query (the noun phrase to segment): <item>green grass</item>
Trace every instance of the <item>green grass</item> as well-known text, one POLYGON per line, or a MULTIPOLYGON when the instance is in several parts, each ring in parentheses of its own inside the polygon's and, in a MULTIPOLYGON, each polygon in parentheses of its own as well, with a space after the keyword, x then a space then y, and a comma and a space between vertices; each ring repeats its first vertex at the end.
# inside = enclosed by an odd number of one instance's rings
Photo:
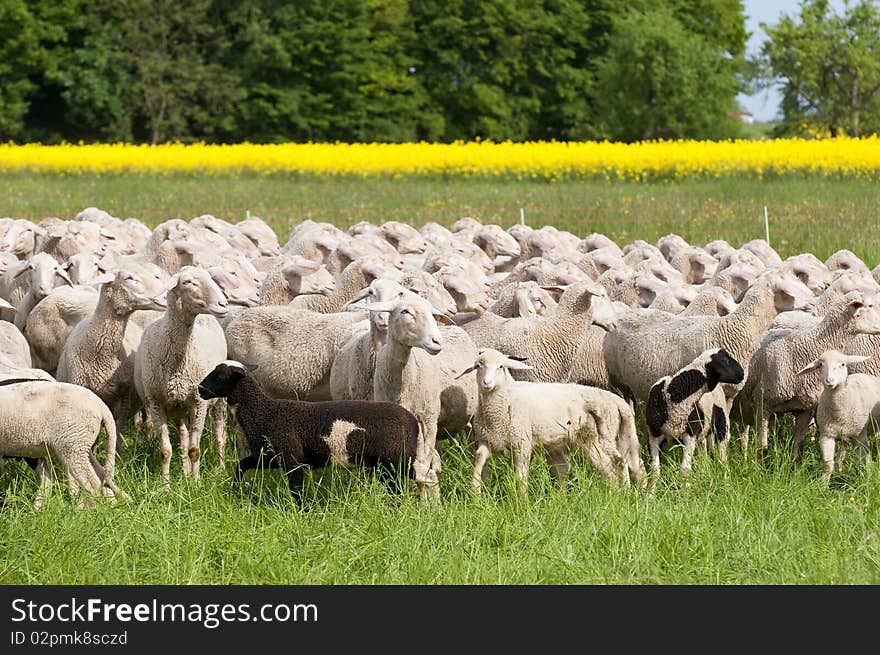
MULTIPOLYGON (((78 511, 60 482, 41 512, 31 506, 37 485, 25 464, 11 461, 0 479, 0 583, 346 583, 880 583, 880 471, 850 455, 829 489, 822 488, 815 444, 808 443, 804 467, 793 471, 787 442, 792 422, 785 420, 767 462, 744 461, 734 444, 729 471, 710 459, 699 458, 688 482, 678 476, 679 451, 664 454, 664 472, 656 495, 612 489, 582 462, 576 462, 570 484, 557 488, 541 455, 535 457, 528 496, 517 495, 510 462, 500 456, 491 460, 489 492, 477 496, 469 489, 471 447, 455 441, 444 454, 443 501, 439 507, 425 507, 414 494, 391 497, 379 483, 358 472, 328 471, 309 476, 306 509, 293 505, 278 471, 258 473, 242 495, 231 492, 232 462, 219 469, 209 436, 200 486, 183 479, 175 453, 171 492, 160 491, 158 447, 124 441, 116 479, 134 500, 78 511)), ((1 214, 19 217, 69 216, 92 204, 122 216, 138 216, 152 224, 171 217, 189 218, 205 212, 237 220, 248 210, 269 220, 284 239, 290 226, 305 217, 347 225, 360 220, 451 221, 468 214, 507 225, 518 221, 521 206, 530 225, 552 224, 580 234, 601 230, 622 244, 675 231, 697 243, 722 237, 736 244, 763 235, 763 204, 770 208, 772 244, 784 255, 810 251, 823 258, 842 246, 853 250, 873 266, 880 258, 877 218, 880 196, 876 183, 851 180, 702 181, 673 184, 420 180, 329 180, 249 177, 237 178, 46 177, 22 176, 0 177, 1 214)))
POLYGON ((209 444, 200 486, 182 478, 177 460, 172 469, 172 492, 159 490, 157 447, 131 445, 123 450, 117 481, 134 499, 111 508, 102 502, 92 509, 78 510, 60 487, 39 513, 30 506, 36 487, 24 464, 12 464, 0 483, 7 488, 0 526, 0 583, 268 584, 599 583, 880 583, 880 477, 876 468, 852 458, 827 491, 820 486, 818 461, 812 449, 802 470, 793 471, 783 443, 764 464, 742 460, 735 448, 728 472, 711 458, 701 457, 687 483, 678 476, 679 451, 665 453, 664 472, 656 497, 610 487, 583 462, 577 461, 566 488, 556 486, 541 455, 535 458, 527 497, 517 495, 510 461, 500 456, 491 461, 489 491, 479 496, 469 491, 470 447, 455 441, 444 454, 443 501, 439 507, 425 507, 414 494, 392 497, 379 482, 359 472, 330 470, 307 477, 305 510, 291 503, 283 477, 276 471, 258 473, 241 495, 230 491, 232 465, 221 471, 209 444))

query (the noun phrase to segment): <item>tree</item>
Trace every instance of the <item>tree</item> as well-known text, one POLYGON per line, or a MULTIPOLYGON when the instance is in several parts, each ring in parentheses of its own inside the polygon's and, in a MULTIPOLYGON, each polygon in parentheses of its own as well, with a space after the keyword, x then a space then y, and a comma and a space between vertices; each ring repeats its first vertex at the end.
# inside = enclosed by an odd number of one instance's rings
POLYGON ((862 0, 853 6, 845 2, 843 16, 833 13, 827 0, 807 0, 801 4, 798 18, 786 15, 774 26, 761 25, 768 36, 758 63, 763 74, 760 86, 781 82, 783 89, 781 134, 812 132, 818 127, 826 128, 831 135, 843 132, 856 137, 880 129, 880 6, 869 0, 862 0))
MULTIPOLYGON (((670 7, 645 10, 633 9, 615 19, 608 49, 598 65, 596 94, 597 120, 607 138, 629 141, 662 138, 722 138, 736 133, 737 125, 730 116, 741 82, 737 79, 738 60, 730 45, 713 41, 685 27, 670 7)), ((733 41, 740 51, 744 36, 744 32, 733 41)))

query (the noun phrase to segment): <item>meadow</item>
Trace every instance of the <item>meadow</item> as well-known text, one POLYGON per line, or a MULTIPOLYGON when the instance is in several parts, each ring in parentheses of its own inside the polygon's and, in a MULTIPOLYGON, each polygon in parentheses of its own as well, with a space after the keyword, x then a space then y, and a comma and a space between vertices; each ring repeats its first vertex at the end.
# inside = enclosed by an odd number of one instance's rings
MULTIPOLYGON (((664 452, 664 471, 656 496, 610 488, 582 462, 576 462, 570 482, 558 489, 540 455, 535 459, 527 497, 517 495, 511 465, 502 456, 491 459, 488 491, 478 496, 469 489, 471 449, 462 435, 446 443, 441 506, 425 507, 415 495, 391 497, 378 482, 359 473, 327 471, 310 475, 303 509, 290 502, 285 482, 276 471, 258 473, 241 495, 231 492, 232 460, 219 468, 210 436, 200 486, 182 478, 177 454, 172 465, 172 492, 160 490, 158 448, 125 435, 116 477, 133 501, 78 511, 60 484, 39 513, 31 505, 36 486, 26 465, 11 461, 0 479, 0 583, 267 584, 601 583, 814 584, 880 583, 880 471, 877 466, 850 456, 828 490, 822 487, 815 443, 807 443, 804 467, 793 471, 790 455, 791 420, 780 421, 765 461, 743 460, 735 439, 728 471, 710 458, 698 457, 691 479, 678 477, 679 449, 664 452)), ((657 182, 582 180, 555 181, 431 176, 402 179, 273 175, 66 175, 22 172, 0 175, 0 214, 36 220, 52 214, 65 218, 92 204, 121 217, 136 216, 152 225, 171 217, 189 218, 204 213, 239 221, 248 211, 267 220, 284 240, 291 226, 305 218, 331 221, 343 227, 358 221, 451 222, 466 214, 507 226, 519 221, 521 207, 530 226, 549 224, 583 235, 600 230, 622 244, 640 238, 651 242, 672 230, 697 244, 721 237, 735 244, 764 235, 763 206, 769 207, 771 244, 784 256, 808 250, 823 258, 847 246, 873 267, 880 261, 879 190, 873 179, 791 175, 762 180, 741 177, 657 182)))

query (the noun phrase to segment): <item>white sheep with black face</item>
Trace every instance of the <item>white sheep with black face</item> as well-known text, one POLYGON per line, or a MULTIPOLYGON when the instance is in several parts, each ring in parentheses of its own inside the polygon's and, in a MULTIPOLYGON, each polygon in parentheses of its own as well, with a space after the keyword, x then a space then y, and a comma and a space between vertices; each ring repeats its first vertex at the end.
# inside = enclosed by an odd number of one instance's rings
POLYGON ((611 392, 576 384, 522 382, 513 380, 509 370, 530 370, 530 365, 490 348, 481 350, 472 364, 459 375, 466 376, 475 371, 479 398, 478 410, 473 420, 473 434, 477 447, 472 478, 473 486, 479 490, 483 484, 484 467, 491 455, 502 452, 511 452, 520 489, 525 491, 531 457, 535 448, 542 447, 547 453, 554 471, 559 477, 567 474, 569 468, 567 456, 572 451, 583 451, 594 467, 609 480, 621 479, 628 484, 631 476, 638 482, 644 481, 644 466, 638 454, 639 447, 633 412, 624 400, 611 392))
POLYGON ((827 485, 834 470, 840 471, 848 446, 857 446, 868 456, 868 439, 877 437, 880 424, 880 377, 858 373, 849 374, 849 366, 867 361, 869 357, 858 355, 847 355, 836 350, 827 350, 819 357, 800 370, 799 374, 803 376, 819 369, 823 388, 816 410, 816 422, 819 434, 819 447, 823 462, 823 482, 827 485), (835 449, 838 441, 840 448, 835 459, 835 449))
POLYGON ((685 447, 681 467, 681 474, 686 477, 691 470, 693 454, 697 443, 717 440, 722 461, 726 461, 729 438, 729 419, 727 402, 722 384, 740 384, 744 378, 743 367, 723 348, 712 348, 705 351, 688 364, 671 375, 663 376, 651 387, 645 407, 645 417, 648 430, 648 441, 651 458, 652 486, 656 484, 659 474, 659 451, 663 441, 682 442, 685 447))

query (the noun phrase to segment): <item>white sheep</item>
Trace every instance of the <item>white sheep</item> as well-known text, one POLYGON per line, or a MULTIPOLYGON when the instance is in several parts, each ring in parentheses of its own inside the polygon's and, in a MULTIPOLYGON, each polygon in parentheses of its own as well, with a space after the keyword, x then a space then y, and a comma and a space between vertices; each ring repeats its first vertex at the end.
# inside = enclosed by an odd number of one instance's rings
POLYGON ((511 452, 520 490, 525 492, 532 451, 538 447, 543 447, 556 474, 563 477, 568 471, 567 453, 575 449, 585 452, 593 466, 610 481, 619 476, 628 485, 631 475, 637 483, 645 482, 645 469, 638 452, 639 448, 633 412, 624 400, 609 391, 573 384, 518 382, 512 379, 508 370, 529 370, 529 365, 511 358, 493 349, 483 349, 470 367, 461 372, 462 376, 475 371, 479 396, 478 410, 473 420, 473 436, 477 444, 472 479, 473 486, 479 490, 483 484, 484 467, 492 453, 511 452))
MULTIPOLYGON (((172 453, 167 422, 175 419, 179 430, 183 473, 198 482, 201 453, 200 443, 208 405, 198 394, 198 384, 218 364, 228 358, 223 331, 215 317, 223 317, 228 311, 228 302, 222 291, 205 269, 185 266, 171 281, 171 287, 167 293, 167 308, 162 318, 146 326, 135 360, 134 374, 137 391, 152 420, 153 425, 160 432, 163 488, 170 489, 170 462, 172 453)), ((215 426, 219 459, 223 462, 225 442, 225 426, 222 421, 215 426)))
POLYGON ((871 375, 848 372, 848 366, 866 361, 869 357, 856 355, 846 355, 836 350, 829 350, 800 370, 801 375, 820 368, 823 387, 816 410, 816 421, 819 433, 819 447, 823 462, 823 482, 827 485, 835 468, 839 471, 848 447, 852 445, 860 447, 870 461, 868 437, 876 438, 880 424, 880 378, 871 375), (836 441, 840 441, 840 449, 835 459, 836 441))
MULTIPOLYGON (((50 454, 56 456, 65 467, 71 492, 75 494, 81 488, 94 495, 104 494, 113 501, 116 496, 127 497, 114 483, 114 474, 117 436, 113 417, 108 407, 92 392, 80 386, 43 379, 34 380, 7 374, 0 379, 0 457, 20 457, 44 460, 50 454), (105 464, 103 469, 91 452, 103 424, 107 435, 105 464)), ((42 502, 42 493, 47 490, 52 481, 51 468, 43 461, 35 470, 40 487, 36 502, 38 508, 42 502)))

